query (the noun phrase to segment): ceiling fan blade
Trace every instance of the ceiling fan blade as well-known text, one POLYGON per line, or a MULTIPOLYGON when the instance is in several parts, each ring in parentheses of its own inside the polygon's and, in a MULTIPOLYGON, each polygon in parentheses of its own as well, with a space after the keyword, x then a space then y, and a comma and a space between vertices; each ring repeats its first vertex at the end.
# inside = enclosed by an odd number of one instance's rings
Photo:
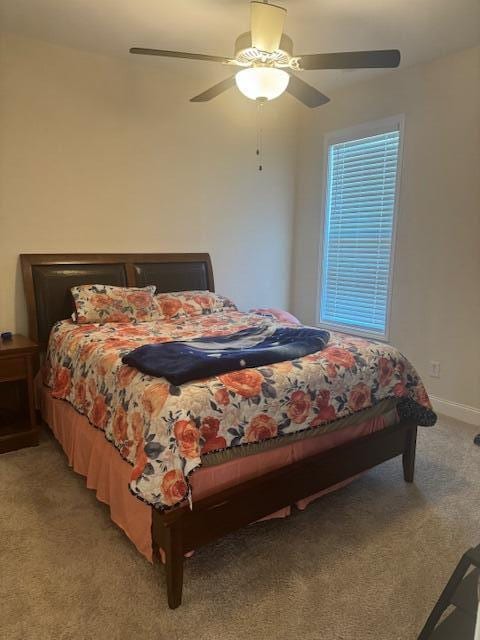
POLYGON ((290 72, 290 78, 288 86, 286 90, 289 93, 308 107, 313 108, 320 106, 329 102, 330 99, 314 87, 305 82, 290 72))
POLYGON ((300 67, 305 70, 330 69, 349 69, 372 68, 395 68, 399 66, 400 62, 400 51, 395 49, 391 50, 364 51, 331 53, 313 54, 298 56, 300 67))
POLYGON ((207 90, 200 94, 190 99, 190 102, 204 102, 209 101, 216 97, 225 91, 235 86, 235 74, 211 87, 207 90))
POLYGON ((166 57, 181 58, 198 60, 231 64, 235 64, 237 61, 225 57, 202 54, 153 49, 133 47, 128 51, 133 54, 148 55, 166 57))
POLYGON ((262 51, 271 53, 275 51, 279 48, 284 26, 287 10, 278 6, 255 0, 251 2, 251 34, 252 46, 262 51))

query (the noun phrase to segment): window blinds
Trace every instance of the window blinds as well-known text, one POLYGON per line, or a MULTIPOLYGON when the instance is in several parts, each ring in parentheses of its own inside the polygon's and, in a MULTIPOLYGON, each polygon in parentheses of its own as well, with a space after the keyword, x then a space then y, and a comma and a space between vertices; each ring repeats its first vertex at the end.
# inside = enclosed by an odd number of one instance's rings
POLYGON ((398 167, 400 132, 395 130, 377 135, 329 145, 327 179, 320 319, 323 323, 350 327, 385 336, 390 292, 390 275, 398 167))

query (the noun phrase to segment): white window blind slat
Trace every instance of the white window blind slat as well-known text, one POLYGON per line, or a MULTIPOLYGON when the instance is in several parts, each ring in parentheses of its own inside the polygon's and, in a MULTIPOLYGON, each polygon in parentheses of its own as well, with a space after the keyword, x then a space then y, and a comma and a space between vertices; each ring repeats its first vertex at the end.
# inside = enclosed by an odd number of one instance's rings
POLYGON ((350 328, 385 337, 390 292, 392 248, 399 158, 400 134, 399 128, 395 126, 394 130, 365 137, 333 143, 328 146, 328 157, 320 310, 320 323, 350 328))
POLYGON ((385 151, 384 153, 366 154, 358 154, 357 156, 349 157, 332 155, 332 160, 338 164, 342 164, 337 175, 337 179, 341 180, 350 171, 360 172, 361 170, 371 172, 380 167, 386 167, 390 170, 394 162, 395 157, 393 153, 385 151), (370 162, 368 167, 364 169, 364 162, 366 158, 370 162))

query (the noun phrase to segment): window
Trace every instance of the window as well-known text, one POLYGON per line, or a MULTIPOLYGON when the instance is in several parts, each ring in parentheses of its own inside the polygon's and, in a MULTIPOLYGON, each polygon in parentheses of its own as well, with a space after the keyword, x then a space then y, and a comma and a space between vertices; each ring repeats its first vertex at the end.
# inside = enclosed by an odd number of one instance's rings
POLYGON ((347 331, 386 339, 388 335, 388 320, 392 279, 393 251, 400 170, 402 119, 397 118, 329 136, 326 141, 327 159, 320 307, 320 324, 347 331))

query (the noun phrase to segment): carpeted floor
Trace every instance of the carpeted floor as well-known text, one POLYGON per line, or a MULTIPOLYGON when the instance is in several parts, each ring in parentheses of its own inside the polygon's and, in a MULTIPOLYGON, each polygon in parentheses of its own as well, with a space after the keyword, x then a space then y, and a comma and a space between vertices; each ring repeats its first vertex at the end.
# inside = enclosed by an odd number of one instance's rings
POLYGON ((47 434, 39 447, 0 456, 0 638, 11 640, 76 639, 161 640, 266 640, 413 640, 462 552, 480 541, 480 449, 471 443, 478 428, 443 419, 434 429, 420 428, 416 480, 414 486, 404 483, 399 458, 373 470, 344 489, 326 497, 289 519, 253 525, 198 551, 186 564, 183 606, 173 612, 167 608, 162 573, 156 574, 109 518, 108 508, 96 501, 94 493, 86 489, 83 478, 71 472, 57 443, 47 434))

